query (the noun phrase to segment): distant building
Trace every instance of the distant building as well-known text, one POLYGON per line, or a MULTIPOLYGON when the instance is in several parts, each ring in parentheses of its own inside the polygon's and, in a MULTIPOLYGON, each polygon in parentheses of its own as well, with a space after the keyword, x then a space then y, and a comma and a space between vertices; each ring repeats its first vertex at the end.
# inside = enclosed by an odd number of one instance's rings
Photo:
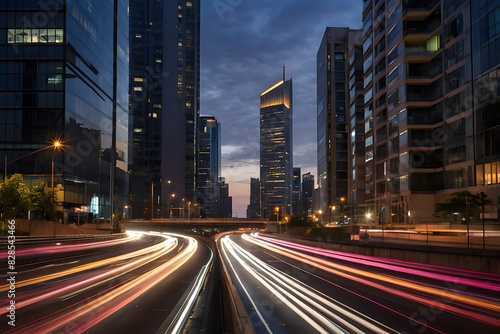
POLYGON ((221 146, 220 137, 220 124, 214 117, 202 116, 199 121, 198 146, 197 180, 198 200, 200 207, 200 216, 203 218, 213 218, 220 217, 219 206, 219 184, 221 156, 220 151, 221 146))
POLYGON ((301 216, 302 214, 302 187, 301 172, 301 168, 299 167, 294 167, 293 170, 293 177, 292 200, 292 214, 296 216, 301 216))
MULTIPOLYGON (((349 80, 349 64, 348 55, 355 45, 361 45, 362 39, 362 31, 345 28, 339 28, 327 27, 317 54, 317 148, 318 170, 318 186, 319 190, 318 209, 324 214, 329 213, 342 198, 350 198, 349 182, 352 178, 349 174, 349 166, 352 160, 349 154, 350 135, 349 130, 349 118, 350 112, 356 112, 356 107, 351 111, 349 100, 351 93, 351 86, 349 80)), ((361 88, 359 86, 353 90, 361 88)))
POLYGON ((117 227, 128 202, 128 130, 129 118, 128 95, 128 77, 129 67, 127 50, 129 45, 128 2, 119 0, 101 2, 95 1, 92 6, 80 1, 28 1, 23 5, 18 1, 2 1, 0 8, 1 25, 0 56, 0 156, 7 161, 6 172, 3 160, 0 168, 10 176, 15 173, 22 173, 27 184, 38 184, 41 180, 51 187, 53 181, 58 203, 58 211, 62 211, 64 223, 77 223, 77 217, 88 219, 111 219, 113 227, 117 227), (58 140, 62 142, 62 149, 54 149, 53 143, 58 140))
POLYGON ((225 182, 225 178, 221 177, 219 180, 220 202, 220 206, 219 210, 221 219, 222 218, 231 218, 232 216, 232 198, 229 194, 229 185, 225 182))
POLYGON ((302 216, 307 217, 311 216, 314 211, 313 205, 314 183, 314 177, 311 173, 307 173, 302 175, 302 194, 303 206, 302 204, 303 211, 302 216))
POLYGON ((292 80, 285 81, 285 71, 283 68, 283 79, 267 89, 261 94, 260 101, 260 172, 261 194, 261 217, 268 218, 278 209, 280 215, 287 215, 291 214, 292 196, 292 180, 293 176, 292 165, 292 80))
POLYGON ((259 218, 260 216, 260 180, 257 178, 251 178, 250 181, 250 202, 248 206, 247 207, 247 218, 259 218))
POLYGON ((179 216, 185 202, 196 202, 196 186, 197 140, 199 112, 199 79, 200 7, 199 0, 154 1, 130 0, 130 111, 132 128, 130 133, 131 151, 132 158, 130 167, 131 181, 130 192, 133 217, 151 217, 151 188, 153 188, 153 217, 169 217, 171 212, 179 216))

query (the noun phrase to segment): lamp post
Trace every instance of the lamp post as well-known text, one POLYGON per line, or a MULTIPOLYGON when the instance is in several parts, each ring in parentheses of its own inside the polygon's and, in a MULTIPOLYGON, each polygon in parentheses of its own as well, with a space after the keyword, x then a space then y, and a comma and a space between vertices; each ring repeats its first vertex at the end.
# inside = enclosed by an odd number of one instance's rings
POLYGON ((7 156, 5 156, 4 165, 4 183, 7 178, 7 166, 19 160, 37 153, 48 149, 53 148, 52 157, 52 187, 53 189, 53 184, 54 164, 54 153, 56 149, 60 148, 63 144, 59 140, 55 140, 52 144, 22 156, 15 159, 9 162, 8 161, 7 156))

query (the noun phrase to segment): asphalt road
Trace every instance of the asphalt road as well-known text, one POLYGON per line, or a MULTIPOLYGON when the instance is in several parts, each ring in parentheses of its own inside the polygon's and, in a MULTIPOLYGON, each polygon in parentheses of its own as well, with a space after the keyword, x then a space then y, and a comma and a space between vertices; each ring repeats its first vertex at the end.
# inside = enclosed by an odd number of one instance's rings
POLYGON ((59 245, 39 248, 35 252, 28 250, 19 250, 16 259, 19 264, 16 268, 15 298, 8 298, 9 285, 5 284, 7 277, 6 259, 1 260, 0 312, 5 320, 0 323, 0 333, 21 333, 58 332, 75 333, 85 331, 89 333, 152 333, 172 331, 174 325, 179 322, 178 315, 189 298, 189 294, 199 274, 212 257, 212 252, 206 245, 191 238, 173 235, 138 235, 125 240, 104 242, 90 253, 82 254, 82 249, 96 247, 96 244, 59 245), (11 300, 15 300, 15 327, 8 325, 7 308, 11 300), (55 254, 52 260, 43 254, 55 254))
POLYGON ((500 333, 500 275, 495 275, 365 256, 325 250, 320 243, 313 247, 307 247, 297 242, 284 241, 264 234, 258 236, 232 234, 218 239, 218 246, 223 255, 223 259, 257 333, 476 333, 500 333))

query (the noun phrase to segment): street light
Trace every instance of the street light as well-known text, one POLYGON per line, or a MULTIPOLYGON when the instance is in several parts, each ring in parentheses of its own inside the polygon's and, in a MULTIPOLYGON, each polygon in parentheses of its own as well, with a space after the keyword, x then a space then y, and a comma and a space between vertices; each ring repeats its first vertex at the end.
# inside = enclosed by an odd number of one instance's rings
POLYGON ((5 156, 5 160, 4 167, 5 167, 4 172, 4 182, 7 178, 7 166, 19 160, 37 153, 48 149, 53 148, 52 161, 52 189, 53 187, 53 183, 54 163, 54 151, 59 148, 63 146, 60 140, 55 140, 52 144, 32 152, 17 158, 9 162, 7 160, 7 156, 5 156))

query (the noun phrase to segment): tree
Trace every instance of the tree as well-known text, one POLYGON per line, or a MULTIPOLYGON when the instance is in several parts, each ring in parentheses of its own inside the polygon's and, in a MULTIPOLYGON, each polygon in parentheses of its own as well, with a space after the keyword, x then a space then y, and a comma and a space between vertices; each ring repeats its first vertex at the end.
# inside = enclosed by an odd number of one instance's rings
POLYGON ((10 178, 6 179, 4 183, 0 185, 0 210, 4 215, 4 219, 11 219, 17 217, 24 217, 25 215, 32 206, 29 188, 25 185, 21 174, 13 174, 10 178))
POLYGON ((464 191, 456 192, 451 194, 451 198, 444 203, 435 203, 435 211, 437 214, 442 213, 446 216, 451 217, 454 213, 458 213, 462 215, 466 223, 468 223, 470 218, 479 214, 480 210, 480 204, 479 195, 472 195, 469 191, 465 190, 464 191))
POLYGON ((30 197, 32 205, 31 209, 36 211, 43 215, 43 218, 47 220, 54 220, 56 215, 55 203, 57 200, 57 195, 42 182, 37 185, 33 186, 30 192, 30 197))

